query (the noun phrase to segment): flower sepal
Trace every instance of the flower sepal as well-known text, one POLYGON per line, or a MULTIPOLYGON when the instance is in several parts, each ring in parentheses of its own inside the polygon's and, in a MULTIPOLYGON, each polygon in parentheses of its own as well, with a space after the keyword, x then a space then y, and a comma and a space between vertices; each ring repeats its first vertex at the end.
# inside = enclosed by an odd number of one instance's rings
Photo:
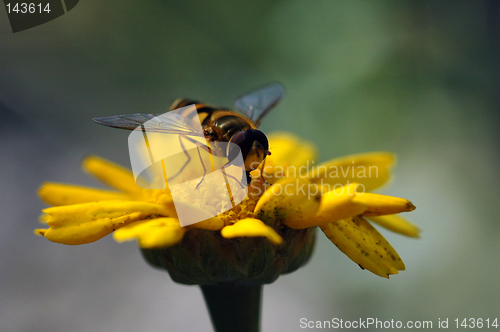
POLYGON ((167 270, 170 276, 175 282, 188 285, 221 284, 266 284, 274 282, 281 274, 290 273, 307 263, 312 254, 315 240, 316 228, 296 230, 283 225, 277 231, 283 239, 283 245, 276 245, 272 243, 265 237, 249 237, 225 238, 218 232, 194 228, 186 232, 181 242, 174 246, 165 248, 140 249, 147 262, 155 267, 167 270))

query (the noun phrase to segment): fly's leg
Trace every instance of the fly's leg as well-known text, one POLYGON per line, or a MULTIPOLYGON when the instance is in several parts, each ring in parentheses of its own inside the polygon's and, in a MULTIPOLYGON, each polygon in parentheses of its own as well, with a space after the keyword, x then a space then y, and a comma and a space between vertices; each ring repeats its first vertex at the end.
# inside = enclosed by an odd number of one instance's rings
POLYGON ((264 159, 262 163, 261 170, 260 174, 263 181, 267 186, 270 186, 270 184, 265 180, 264 175, 264 171, 266 159, 264 159))
MULTIPOLYGON (((170 181, 174 180, 177 176, 179 176, 191 160, 191 158, 184 145, 183 140, 184 139, 196 145, 202 166, 204 169, 204 176, 206 173, 206 169, 204 164, 200 153, 199 150, 200 147, 209 153, 211 153, 211 149, 209 147, 205 146, 201 143, 189 137, 181 135, 179 135, 179 142, 185 155, 186 155, 187 159, 180 169, 174 176, 170 177, 170 181)), ((197 188, 200 185, 198 184, 197 188)))
MULTIPOLYGON (((208 152, 210 152, 210 148, 202 145, 202 144, 196 141, 198 155, 200 159, 200 161, 204 170, 204 172, 203 176, 201 180, 196 186, 195 188, 198 189, 201 184, 202 183, 207 172, 207 170, 205 166, 199 149, 200 147, 205 148, 203 147, 208 148, 208 152)), ((212 169, 214 172, 214 167, 212 164, 212 169)))
POLYGON ((236 205, 234 201, 234 195, 231 190, 231 188, 229 184, 228 177, 233 179, 234 180, 240 185, 241 189, 245 189, 245 187, 242 182, 232 175, 226 173, 225 168, 226 167, 222 167, 221 170, 223 174, 226 185, 229 195, 232 206, 234 208, 236 205))
MULTIPOLYGON (((225 166, 221 168, 221 170, 225 178, 226 182, 226 184, 228 184, 227 177, 231 178, 237 182, 243 190, 245 187, 242 182, 243 181, 236 178, 236 177, 230 174, 227 174, 225 171, 225 166)), ((249 176, 249 172, 247 172, 247 180, 249 176)), ((250 183, 251 182, 247 181, 247 185, 250 185, 250 183)))
POLYGON ((184 136, 179 135, 179 142, 182 148, 182 149, 187 157, 187 161, 185 162, 181 168, 174 176, 170 178, 171 181, 175 179, 184 169, 191 160, 189 153, 187 153, 186 149, 183 143, 182 139, 184 136))

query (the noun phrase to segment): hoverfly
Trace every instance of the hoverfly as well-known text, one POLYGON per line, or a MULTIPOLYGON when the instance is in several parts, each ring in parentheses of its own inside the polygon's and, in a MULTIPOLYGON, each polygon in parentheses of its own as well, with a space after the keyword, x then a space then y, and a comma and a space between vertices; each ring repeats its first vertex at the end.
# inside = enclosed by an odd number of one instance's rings
MULTIPOLYGON (((250 172, 260 166, 265 159, 270 154, 268 140, 265 134, 257 129, 263 118, 280 102, 284 95, 284 89, 279 83, 273 83, 259 88, 239 97, 236 101, 234 107, 238 112, 226 108, 216 107, 190 99, 178 99, 171 105, 170 110, 176 110, 194 104, 195 108, 187 108, 182 117, 189 119, 198 116, 202 131, 190 126, 189 121, 162 121, 159 114, 150 114, 138 113, 94 118, 93 121, 99 124, 116 128, 133 130, 141 126, 143 132, 148 131, 178 135, 182 146, 182 139, 190 140, 189 136, 205 137, 208 144, 204 147, 209 153, 219 156, 225 156, 230 162, 240 151, 243 158, 247 184, 250 184, 250 172), (228 148, 225 152, 217 146, 217 142, 234 143, 222 145, 228 148)), ((186 153, 187 160, 181 170, 190 162, 191 157, 186 153)))

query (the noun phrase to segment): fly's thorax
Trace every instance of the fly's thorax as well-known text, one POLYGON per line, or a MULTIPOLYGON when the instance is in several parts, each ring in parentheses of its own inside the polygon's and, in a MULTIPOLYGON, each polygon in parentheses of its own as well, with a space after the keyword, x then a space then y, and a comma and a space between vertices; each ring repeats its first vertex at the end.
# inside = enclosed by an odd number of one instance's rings
POLYGON ((244 117, 227 112, 221 112, 219 117, 217 113, 212 116, 213 120, 209 125, 217 136, 217 140, 221 141, 228 142, 238 133, 252 128, 253 127, 249 120, 244 118, 244 117))

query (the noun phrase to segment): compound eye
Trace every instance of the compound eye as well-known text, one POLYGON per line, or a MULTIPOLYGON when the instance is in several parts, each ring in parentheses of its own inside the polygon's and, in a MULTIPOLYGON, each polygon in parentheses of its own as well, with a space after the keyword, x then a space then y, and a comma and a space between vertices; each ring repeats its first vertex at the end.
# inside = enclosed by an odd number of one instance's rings
POLYGON ((254 129, 250 129, 242 132, 237 133, 232 139, 229 146, 228 151, 228 155, 229 161, 233 161, 237 156, 240 150, 245 161, 255 146, 253 144, 257 142, 264 151, 264 158, 269 154, 268 150, 269 146, 267 138, 264 133, 258 130, 254 129))
MULTIPOLYGON (((247 138, 245 132, 239 132, 232 138, 230 144, 229 142, 228 151, 228 157, 229 161, 233 161, 238 155, 239 153, 243 153, 243 151, 248 144, 249 143, 247 138)), ((248 148, 250 147, 249 145, 248 148)))
POLYGON ((269 145, 267 137, 265 134, 258 130, 252 130, 252 134, 253 140, 254 140, 260 143, 266 154, 268 153, 269 145))

